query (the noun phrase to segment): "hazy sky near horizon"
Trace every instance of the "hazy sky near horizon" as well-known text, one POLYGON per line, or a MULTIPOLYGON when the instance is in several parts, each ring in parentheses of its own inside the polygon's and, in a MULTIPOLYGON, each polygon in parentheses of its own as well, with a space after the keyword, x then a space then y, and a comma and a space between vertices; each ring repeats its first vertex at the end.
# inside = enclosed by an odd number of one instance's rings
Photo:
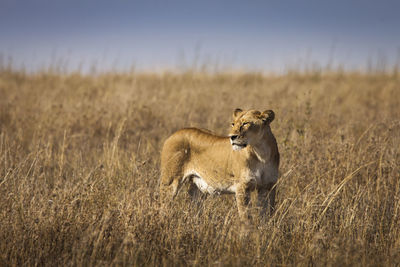
POLYGON ((348 0, 326 1, 314 0, 282 1, 235 1, 204 0, 200 1, 150 1, 58 0, 0 0, 0 52, 3 62, 12 57, 13 66, 36 70, 53 64, 60 65, 70 70, 90 67, 93 63, 98 70, 127 70, 132 66, 138 69, 157 70, 205 65, 211 70, 228 68, 267 71, 282 71, 288 68, 302 68, 313 63, 325 66, 330 63, 334 66, 341 65, 349 69, 365 69, 367 62, 384 62, 389 66, 400 62, 400 1, 391 0, 373 1, 348 0))

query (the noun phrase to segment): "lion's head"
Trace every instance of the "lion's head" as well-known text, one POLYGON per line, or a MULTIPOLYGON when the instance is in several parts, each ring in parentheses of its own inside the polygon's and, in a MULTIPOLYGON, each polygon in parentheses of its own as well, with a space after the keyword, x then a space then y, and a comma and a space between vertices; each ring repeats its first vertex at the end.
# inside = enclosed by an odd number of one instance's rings
POLYGON ((252 110, 244 111, 238 108, 233 112, 233 119, 232 128, 229 135, 232 146, 234 150, 240 150, 244 148, 248 145, 256 145, 262 138, 264 134, 267 127, 274 120, 275 116, 274 112, 272 110, 268 110, 261 112, 256 110, 252 110))

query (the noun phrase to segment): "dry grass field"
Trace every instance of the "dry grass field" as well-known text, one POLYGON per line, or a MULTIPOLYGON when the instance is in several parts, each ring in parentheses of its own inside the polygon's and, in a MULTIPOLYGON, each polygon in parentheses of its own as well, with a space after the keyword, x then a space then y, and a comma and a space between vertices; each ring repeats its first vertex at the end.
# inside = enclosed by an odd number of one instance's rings
POLYGON ((210 74, 190 72, 179 74, 114 73, 98 75, 44 73, 28 74, 4 69, 0 70, 0 266, 26 265, 69 266, 143 265, 148 266, 204 265, 233 266, 328 265, 391 266, 400 264, 400 76, 397 72, 364 74, 340 72, 326 73, 315 72, 265 76, 255 73, 210 74), (253 216, 251 233, 242 236, 234 196, 208 197, 197 208, 182 190, 168 213, 159 209, 158 194, 160 151, 163 141, 177 129, 189 126, 207 128, 218 134, 228 134, 232 111, 237 107, 275 110, 276 118, 271 127, 277 139, 281 155, 280 176, 277 194, 277 211, 265 222, 253 216))

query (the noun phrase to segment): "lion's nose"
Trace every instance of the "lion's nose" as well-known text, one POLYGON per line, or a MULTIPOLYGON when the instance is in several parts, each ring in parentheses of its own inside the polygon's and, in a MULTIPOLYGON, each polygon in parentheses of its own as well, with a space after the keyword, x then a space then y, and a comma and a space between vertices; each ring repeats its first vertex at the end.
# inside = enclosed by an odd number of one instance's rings
POLYGON ((236 138, 237 140, 238 135, 231 135, 230 138, 233 142, 236 138))

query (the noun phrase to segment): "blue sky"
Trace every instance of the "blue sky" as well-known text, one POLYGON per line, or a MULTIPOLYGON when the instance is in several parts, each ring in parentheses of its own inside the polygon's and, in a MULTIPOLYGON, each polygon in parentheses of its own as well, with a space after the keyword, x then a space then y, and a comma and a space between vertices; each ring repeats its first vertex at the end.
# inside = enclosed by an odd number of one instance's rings
POLYGON ((136 69, 151 70, 178 69, 205 65, 209 69, 239 69, 280 72, 292 68, 303 68, 315 63, 325 66, 329 63, 351 69, 365 69, 368 61, 375 65, 382 60, 389 66, 400 62, 400 1, 389 0, 377 1, 342 0, 332 1, 287 1, 283 0, 265 1, 252 0, 246 1, 220 1, 216 0, 190 1, 139 1, 117 0, 113 1, 73 0, 66 1, 56 0, 0 0, 0 52, 3 62, 12 57, 14 67, 35 70, 54 64, 62 66, 69 70, 87 69, 94 64, 98 70, 128 70, 133 65, 136 69))

